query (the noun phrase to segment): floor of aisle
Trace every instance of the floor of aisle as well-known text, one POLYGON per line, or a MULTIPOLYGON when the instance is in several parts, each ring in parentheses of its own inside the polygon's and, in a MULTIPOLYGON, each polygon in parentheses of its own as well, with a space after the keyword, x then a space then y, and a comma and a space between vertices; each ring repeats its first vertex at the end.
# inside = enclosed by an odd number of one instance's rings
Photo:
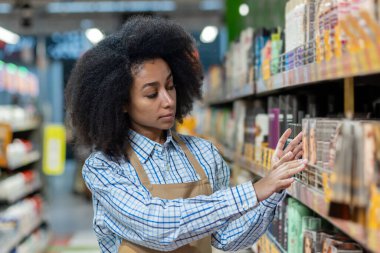
POLYGON ((52 234, 51 242, 46 253, 78 253, 76 252, 96 253, 100 252, 95 235, 92 229, 92 221, 93 213, 91 200, 82 195, 74 194, 73 188, 76 166, 73 160, 66 161, 65 171, 63 175, 55 177, 50 177, 46 178, 46 187, 45 191, 46 197, 45 215, 52 234))
MULTIPOLYGON (((73 194, 73 185, 76 169, 75 161, 70 160, 66 162, 64 175, 46 178, 45 191, 46 198, 45 215, 52 234, 51 242, 46 253, 98 253, 100 252, 95 235, 92 229, 92 224, 93 212, 91 200, 83 195, 73 194)), ((238 253, 252 253, 250 250, 238 251, 238 253)), ((218 253, 223 251, 213 249, 213 253, 218 253)))

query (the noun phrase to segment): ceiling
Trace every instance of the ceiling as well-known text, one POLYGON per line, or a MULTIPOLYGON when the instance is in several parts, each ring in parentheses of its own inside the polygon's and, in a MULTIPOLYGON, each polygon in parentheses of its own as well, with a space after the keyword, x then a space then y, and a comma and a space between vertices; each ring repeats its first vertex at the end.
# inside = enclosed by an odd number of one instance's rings
POLYGON ((117 1, 95 0, 63 0, 59 1, 55 0, 0 0, 0 26, 23 35, 32 34, 37 35, 50 34, 54 32, 59 32, 76 30, 91 27, 96 27, 107 33, 113 32, 118 29, 125 18, 132 14, 144 12, 154 12, 160 15, 166 16, 180 23, 190 31, 200 31, 205 25, 214 25, 219 26, 223 24, 224 9, 225 7, 224 0, 167 0, 163 1, 157 0, 117 1))

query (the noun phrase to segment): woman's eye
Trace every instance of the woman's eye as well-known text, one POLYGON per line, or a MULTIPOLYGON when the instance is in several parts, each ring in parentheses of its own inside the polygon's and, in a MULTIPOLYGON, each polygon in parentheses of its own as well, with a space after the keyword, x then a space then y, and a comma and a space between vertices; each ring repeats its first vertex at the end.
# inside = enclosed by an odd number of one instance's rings
POLYGON ((173 90, 175 87, 176 86, 172 84, 168 86, 167 85, 167 90, 173 90))
POLYGON ((155 93, 145 96, 151 99, 155 98, 156 96, 157 98, 158 93, 155 93))

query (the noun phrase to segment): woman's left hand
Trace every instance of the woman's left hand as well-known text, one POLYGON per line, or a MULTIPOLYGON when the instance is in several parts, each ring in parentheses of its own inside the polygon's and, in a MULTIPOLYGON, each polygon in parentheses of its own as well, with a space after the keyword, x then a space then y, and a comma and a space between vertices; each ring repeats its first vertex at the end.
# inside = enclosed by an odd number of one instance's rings
POLYGON ((291 133, 292 132, 290 128, 288 128, 283 134, 279 140, 278 144, 272 157, 272 167, 277 163, 278 163, 283 156, 283 155, 289 153, 287 152, 292 152, 293 155, 290 160, 299 159, 301 158, 303 154, 302 137, 302 132, 301 132, 290 142, 288 146, 284 149, 285 144, 291 133))

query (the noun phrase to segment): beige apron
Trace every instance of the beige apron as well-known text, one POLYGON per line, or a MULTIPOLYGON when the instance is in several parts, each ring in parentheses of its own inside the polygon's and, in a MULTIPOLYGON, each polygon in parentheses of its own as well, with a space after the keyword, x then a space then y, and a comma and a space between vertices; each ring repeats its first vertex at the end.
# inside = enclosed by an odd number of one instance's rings
MULTIPOLYGON (((153 197, 158 197, 164 199, 189 198, 195 197, 199 195, 208 195, 212 194, 212 190, 206 174, 198 162, 182 140, 173 132, 173 137, 179 144, 182 150, 185 152, 186 156, 200 177, 200 181, 187 183, 169 184, 151 184, 145 171, 138 159, 136 153, 130 148, 128 148, 128 153, 131 164, 136 171, 143 185, 149 190, 153 197)), ((209 236, 181 247, 175 250, 169 252, 176 253, 211 253, 211 236, 209 236)), ((123 240, 119 249, 118 253, 149 253, 162 252, 151 249, 123 240)))

